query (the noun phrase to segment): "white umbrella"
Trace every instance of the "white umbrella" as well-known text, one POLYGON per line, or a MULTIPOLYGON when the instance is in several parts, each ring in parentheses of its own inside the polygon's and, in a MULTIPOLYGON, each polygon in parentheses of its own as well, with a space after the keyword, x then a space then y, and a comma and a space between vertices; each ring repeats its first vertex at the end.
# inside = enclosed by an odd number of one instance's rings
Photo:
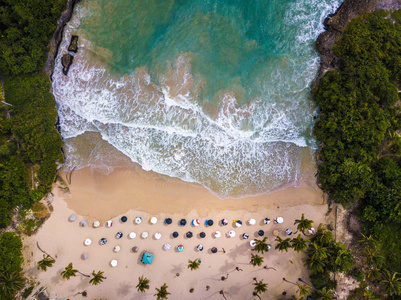
POLYGON ((141 217, 136 217, 135 219, 135 223, 138 224, 140 224, 142 221, 141 217))
POLYGON ((235 231, 229 231, 227 234, 228 237, 235 237, 236 234, 235 231))
POLYGON ((192 225, 195 226, 199 226, 200 224, 200 220, 198 219, 193 219, 192 221, 192 225))
POLYGON ((151 224, 156 224, 157 222, 157 218, 155 217, 151 217, 150 220, 151 224))
POLYGON ((171 249, 171 245, 167 243, 165 244, 164 245, 164 249, 166 250, 170 250, 171 249))
POLYGON ((87 225, 87 221, 85 220, 81 220, 80 224, 83 228, 84 227, 87 225))
POLYGON ((217 238, 221 237, 221 232, 219 231, 215 231, 213 234, 214 237, 217 238))
POLYGON ((159 239, 161 238, 161 233, 155 233, 154 236, 154 238, 158 240, 159 239))
POLYGON ((113 259, 114 260, 111 260, 110 264, 112 267, 116 267, 118 263, 117 260, 113 259))
POLYGON ((276 219, 276 223, 280 223, 278 224, 283 223, 283 221, 284 221, 282 217, 277 217, 276 219))
POLYGON ((251 225, 255 225, 256 224, 256 220, 252 218, 248 220, 248 224, 251 225))
POLYGON ((84 253, 81 255, 81 257, 84 261, 85 260, 88 258, 88 254, 84 253))
POLYGON ((143 232, 141 235, 142 238, 145 239, 148 237, 148 232, 143 232))
POLYGON ((87 246, 91 245, 92 242, 91 239, 87 238, 84 242, 85 245, 87 246))
POLYGON ((136 237, 136 233, 134 232, 130 232, 129 234, 129 238, 132 239, 134 239, 136 237))
POLYGON ((251 240, 250 242, 250 246, 253 247, 256 245, 256 241, 255 240, 251 240))
POLYGON ((313 228, 308 229, 308 233, 310 234, 314 234, 315 232, 315 228, 311 227, 313 228))
POLYGON ((98 221, 94 221, 93 226, 95 228, 99 227, 100 226, 100 222, 98 221))
POLYGON ((107 220, 109 221, 106 221, 106 227, 112 227, 113 223, 111 220, 107 220))
POLYGON ((75 216, 77 215, 72 214, 69 218, 69 219, 71 222, 75 221, 77 217, 75 216))
POLYGON ((114 247, 113 251, 117 253, 118 252, 121 250, 120 245, 119 247, 118 245, 114 247))

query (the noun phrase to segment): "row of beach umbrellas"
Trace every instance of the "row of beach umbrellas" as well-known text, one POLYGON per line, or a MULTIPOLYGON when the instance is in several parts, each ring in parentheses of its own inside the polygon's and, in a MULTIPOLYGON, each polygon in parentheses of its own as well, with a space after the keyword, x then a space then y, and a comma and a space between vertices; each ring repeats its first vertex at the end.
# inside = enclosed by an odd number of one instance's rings
MULTIPOLYGON (((201 225, 201 221, 198 219, 192 219, 191 225, 195 227, 201 225)), ((234 220, 232 224, 236 227, 241 227, 244 223, 240 220, 234 220)), ((205 226, 212 226, 215 222, 211 219, 205 219, 205 226)), ((135 217, 134 223, 138 225, 142 223, 142 217, 135 217)), ((156 224, 159 220, 155 217, 151 217, 148 221, 152 224, 156 224)), ((246 222, 251 226, 256 224, 256 221, 253 217, 246 222)), ((179 222, 179 226, 186 226, 187 220, 182 218, 179 222)), ((276 223, 283 223, 284 219, 282 217, 278 217, 273 221, 276 223)), ((113 227, 113 220, 108 220, 105 224, 106 227, 113 227)), ((173 223, 171 218, 165 218, 164 224, 168 225, 173 223)), ((228 225, 229 223, 227 219, 223 219, 219 222, 224 226, 228 225)), ((69 221, 73 222, 78 218, 74 214, 70 216, 69 221)), ((92 226, 96 228, 101 225, 99 221, 94 221, 92 226)), ((84 227, 87 226, 87 221, 85 220, 80 221, 80 225, 84 227)), ((120 220, 124 223, 129 219, 125 216, 122 216, 120 220)), ((266 218, 262 221, 266 224, 270 224, 270 218, 266 218)))
MULTIPOLYGON (((233 230, 226 232, 226 236, 232 238, 236 236, 236 232, 233 230)), ((212 234, 214 238, 219 238, 223 235, 220 231, 216 231, 212 234)), ((152 236, 157 240, 158 240, 162 237, 161 233, 157 232, 152 236)), ((102 237, 99 241, 99 245, 103 245, 107 243, 107 239, 102 237)), ((142 232, 141 234, 141 238, 145 239, 149 237, 149 233, 147 232, 142 232)), ((84 245, 87 246, 91 245, 92 241, 88 238, 84 240, 84 245)), ((193 236, 193 232, 189 231, 185 233, 186 238, 192 238, 193 236)), ((130 232, 128 236, 131 240, 132 239, 136 238, 136 233, 134 232, 130 232)), ((115 237, 120 240, 123 236, 123 232, 118 232, 115 237)), ((248 239, 249 237, 249 233, 245 233, 241 235, 243 239, 248 239)), ((259 236, 264 236, 265 232, 263 230, 259 230, 258 233, 259 236)), ((205 238, 206 236, 205 232, 201 232, 199 235, 200 238, 205 238)), ((175 239, 179 236, 178 232, 173 232, 172 235, 175 239)))

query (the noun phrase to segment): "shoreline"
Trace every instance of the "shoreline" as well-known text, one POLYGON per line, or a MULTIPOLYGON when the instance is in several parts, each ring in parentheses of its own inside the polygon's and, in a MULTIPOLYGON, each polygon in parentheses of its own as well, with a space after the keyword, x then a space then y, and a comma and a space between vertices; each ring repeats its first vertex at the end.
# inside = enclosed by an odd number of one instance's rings
MULTIPOLYGON (((84 168, 73 172, 71 182, 68 186, 69 192, 65 196, 69 208, 91 220, 98 219, 103 221, 132 209, 139 210, 153 214, 161 212, 168 213, 180 212, 186 214, 194 210, 202 217, 207 215, 212 210, 222 210, 227 209, 255 211, 264 206, 264 208, 286 206, 290 207, 299 204, 319 205, 327 201, 318 186, 313 186, 302 180, 298 188, 291 186, 271 193, 239 198, 231 198, 221 199, 199 184, 189 183, 173 178, 167 180, 162 177, 154 177, 151 172, 121 168, 115 169, 111 174, 106 175, 84 168)), ((60 175, 64 180, 67 173, 61 173, 60 175)))

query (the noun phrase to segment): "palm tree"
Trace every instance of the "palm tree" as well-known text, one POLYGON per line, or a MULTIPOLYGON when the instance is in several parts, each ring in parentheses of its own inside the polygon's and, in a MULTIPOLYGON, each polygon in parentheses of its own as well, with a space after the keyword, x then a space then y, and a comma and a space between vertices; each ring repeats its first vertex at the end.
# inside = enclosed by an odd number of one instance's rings
POLYGON ((301 284, 297 283, 298 288, 299 290, 298 289, 300 300, 302 297, 306 297, 305 298, 309 295, 312 288, 310 286, 306 285, 306 284, 302 286, 301 284))
POLYGON ((263 254, 265 253, 263 252, 267 252, 269 251, 269 247, 267 243, 266 244, 267 237, 264 237, 263 240, 254 239, 256 240, 254 240, 256 244, 255 243, 254 250, 263 254))
POLYGON ((297 238, 293 238, 291 241, 291 247, 295 250, 293 251, 299 252, 305 250, 307 247, 307 242, 302 238, 300 234, 298 234, 297 238))
POLYGON ((275 240, 276 241, 279 243, 275 246, 275 249, 277 249, 280 251, 286 250, 284 251, 288 252, 288 248, 292 247, 291 246, 290 242, 291 240, 292 239, 288 238, 284 240, 281 237, 277 236, 275 240))
POLYGON ((167 290, 168 287, 165 282, 160 288, 161 289, 157 288, 156 289, 157 293, 153 296, 156 296, 157 298, 157 300, 165 299, 169 299, 166 297, 171 294, 167 290))
POLYGON ((331 231, 330 231, 323 227, 323 224, 319 224, 319 226, 312 238, 311 241, 320 245, 322 245, 326 246, 330 244, 334 241, 334 237, 331 231))
POLYGON ((309 257, 302 259, 305 261, 305 265, 312 271, 319 272, 323 272, 325 267, 325 265, 323 261, 321 259, 317 258, 310 257, 308 256, 309 257))
POLYGON ((301 218, 302 219, 296 219, 294 223, 294 225, 298 224, 297 226, 297 230, 301 231, 305 236, 305 232, 304 231, 311 228, 313 223, 314 223, 313 221, 305 218, 303 212, 301 218))
POLYGON ((383 256, 378 253, 378 251, 372 248, 366 247, 364 250, 364 255, 366 259, 367 264, 370 266, 376 267, 377 268, 381 268, 385 261, 383 256))
POLYGON ((97 285, 101 283, 105 279, 107 278, 103 276, 104 272, 102 271, 98 271, 96 274, 95 271, 94 271, 90 274, 93 276, 91 280, 88 282, 93 285, 97 285))
POLYGON ((401 293, 401 277, 398 276, 399 273, 396 272, 390 273, 390 271, 386 269, 382 271, 382 279, 380 283, 383 287, 385 291, 388 295, 400 295, 401 293))
POLYGON ((372 249, 376 248, 376 243, 377 245, 376 239, 375 241, 371 235, 367 236, 361 233, 361 238, 358 242, 363 246, 366 248, 370 248, 372 249))
POLYGON ((40 269, 44 271, 46 271, 48 267, 52 267, 55 262, 55 260, 48 255, 43 255, 43 259, 39 261, 38 260, 37 266, 38 271, 40 269))
POLYGON ((12 272, 1 268, 0 273, 0 290, 5 294, 3 295, 11 294, 11 295, 15 292, 20 290, 24 287, 25 283, 25 279, 22 277, 21 273, 16 271, 12 271, 12 272))
POLYGON ((189 262, 188 267, 191 271, 194 270, 198 269, 200 265, 200 263, 198 259, 196 259, 192 261, 190 259, 189 262))
POLYGON ((256 281, 253 283, 254 287, 254 292, 257 294, 261 294, 267 292, 268 288, 267 289, 268 285, 268 284, 263 282, 263 279, 259 281, 254 280, 256 281))
POLYGON ((143 277, 145 276, 142 276, 138 278, 138 284, 136 286, 137 291, 142 292, 142 293, 146 291, 145 290, 149 289, 149 286, 150 280, 146 278, 143 277))
POLYGON ((77 272, 79 271, 75 269, 73 269, 73 266, 71 262, 65 269, 65 270, 61 272, 61 276, 66 279, 68 280, 72 277, 75 277, 77 272))
POLYGON ((262 262, 263 264, 264 258, 258 255, 251 254, 251 258, 250 262, 254 267, 257 266, 261 266, 262 262))
POLYGON ((328 249, 325 247, 317 245, 319 244, 314 243, 311 245, 312 246, 308 248, 307 253, 311 258, 316 259, 323 260, 327 258, 328 256, 328 249))
POLYGON ((333 292, 331 289, 326 289, 326 287, 321 288, 323 289, 317 291, 318 296, 317 300, 330 300, 334 299, 333 292))

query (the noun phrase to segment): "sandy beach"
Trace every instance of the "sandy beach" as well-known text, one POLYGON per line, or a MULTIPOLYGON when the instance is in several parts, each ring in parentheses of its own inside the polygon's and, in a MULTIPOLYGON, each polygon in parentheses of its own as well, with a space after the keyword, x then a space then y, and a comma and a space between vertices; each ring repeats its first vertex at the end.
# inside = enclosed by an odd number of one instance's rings
MULTIPOLYGON (((25 267, 26 275, 47 287, 50 298, 81 298, 78 292, 87 291, 89 299, 154 299, 155 289, 166 283, 171 294, 168 299, 224 299, 218 292, 222 289, 228 299, 254 299, 252 281, 254 277, 268 283, 268 291, 261 299, 288 299, 281 295, 285 291, 289 295, 296 294, 297 286, 284 282, 282 278, 295 282, 300 277, 307 281, 308 275, 302 263, 303 254, 298 254, 291 249, 286 252, 275 250, 273 231, 278 230, 281 237, 286 237, 285 231, 288 227, 295 232, 294 220, 300 218, 302 213, 317 224, 326 222, 327 205, 320 190, 304 182, 298 187, 290 187, 271 194, 245 198, 221 200, 202 187, 175 180, 159 179, 126 169, 117 169, 108 176, 93 172, 88 168, 73 172, 68 191, 54 187, 51 203, 55 211, 35 235, 24 239, 25 267), (257 237, 257 231, 263 229, 273 249, 263 255, 265 260, 261 268, 249 264, 252 251, 249 240, 257 237), (79 275, 66 282, 59 274, 70 262, 82 273, 89 274, 93 271, 103 271, 107 279, 98 286, 90 286, 89 278, 79 275), (36 265, 43 255, 36 246, 36 242, 47 252, 56 258, 56 264, 45 272, 37 270, 36 265), (150 280, 150 290, 143 294, 137 292, 135 287, 142 274, 150 280), (140 261, 140 253, 144 250, 153 252, 155 256, 153 265, 143 265, 140 261), (188 260, 198 259, 202 261, 199 269, 192 271, 187 268, 188 260), (283 224, 264 224, 263 219, 268 217, 272 220, 279 216, 284 218, 283 224), (195 228, 189 224, 194 217, 201 219, 201 225, 195 228), (235 229, 233 221, 237 219, 243 220, 244 226, 235 229), (205 227, 204 219, 214 219, 214 226, 205 227), (187 219, 188 224, 184 228, 177 225, 181 218, 187 219), (103 223, 110 218, 115 224, 110 228, 106 228, 103 223), (233 229, 237 235, 233 238, 227 238, 226 233, 233 229), (98 229, 91 226, 94 220, 99 220, 102 224, 98 229), (218 221, 226 217, 230 223, 223 227, 218 221), (154 215, 159 221, 152 226, 148 219, 154 215), (78 223, 83 219, 88 220, 89 226, 81 227, 78 223), (112 268, 109 264, 112 259, 118 260, 118 267, 112 268), (172 218, 173 223, 169 225, 162 224, 166 217, 172 218), (217 239, 211 236, 217 229, 223 235, 217 239), (97 242, 104 236, 109 242, 102 246, 97 242), (82 242, 88 237, 94 242, 88 247, 82 242), (142 217, 143 222, 138 225, 133 222, 136 216, 142 217), (77 220, 73 222, 67 221, 71 214, 77 214, 77 220), (185 248, 183 252, 177 252, 175 247, 181 243, 185 248), (245 222, 254 217, 258 222, 252 226, 245 222), (146 240, 139 237, 144 230, 150 234, 146 240), (192 231, 194 235, 190 240, 184 236, 187 231, 192 231), (130 231, 138 234, 134 240, 127 237, 130 231), (173 247, 168 252, 162 248, 167 242, 173 247), (198 244, 205 246, 203 252, 195 251, 198 244), (81 259, 81 253, 87 253, 89 257, 86 261, 81 259), (123 233, 122 239, 116 239, 115 234, 119 231, 123 233), (122 214, 129 219, 125 224, 120 221, 122 214), (198 236, 201 231, 206 232, 206 238, 202 239, 198 236), (175 239, 171 235, 175 230, 181 235, 175 239), (113 250, 117 244, 122 250, 116 254, 113 250), (245 240, 240 236, 248 232, 250 239, 245 240), (217 247, 219 251, 215 254, 211 253, 211 247, 217 247), (159 231, 161 239, 157 240, 152 236, 159 231), (138 253, 131 252, 133 246, 138 246, 138 253), (222 282, 220 277, 228 275, 228 279, 222 282), (277 269, 263 269, 265 265, 277 269), (244 271, 236 271, 236 266, 244 271), (194 293, 188 292, 193 287, 194 293)), ((67 174, 61 174, 65 179, 67 174)))

